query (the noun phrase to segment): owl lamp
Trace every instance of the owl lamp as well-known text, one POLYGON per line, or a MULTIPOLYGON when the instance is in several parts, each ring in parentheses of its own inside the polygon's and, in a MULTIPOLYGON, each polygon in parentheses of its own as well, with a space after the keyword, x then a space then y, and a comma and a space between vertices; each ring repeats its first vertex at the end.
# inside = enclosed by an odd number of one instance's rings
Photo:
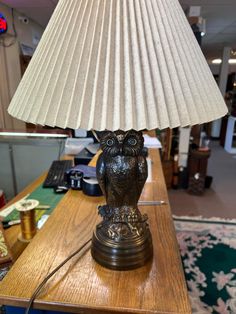
POLYGON ((40 42, 12 100, 8 110, 13 117, 36 124, 101 131, 100 136, 102 153, 97 162, 97 176, 106 199, 106 205, 99 207, 99 213, 102 217, 102 221, 95 230, 92 243, 92 255, 97 262, 111 269, 131 269, 141 266, 152 257, 152 240, 148 225, 148 217, 140 213, 137 203, 147 176, 147 169, 142 135, 140 130, 194 125, 217 119, 226 114, 227 110, 221 94, 214 80, 203 55, 183 12, 178 0, 60 0, 52 16, 40 42))

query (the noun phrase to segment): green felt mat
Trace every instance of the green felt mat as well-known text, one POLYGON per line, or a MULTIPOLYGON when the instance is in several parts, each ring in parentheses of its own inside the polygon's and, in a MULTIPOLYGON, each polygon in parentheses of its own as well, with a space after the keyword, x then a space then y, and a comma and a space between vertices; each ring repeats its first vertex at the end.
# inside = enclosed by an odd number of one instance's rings
MULTIPOLYGON (((37 221, 45 214, 50 215, 54 209, 60 201, 63 198, 64 194, 58 194, 54 193, 53 189, 49 188, 43 188, 41 184, 40 186, 33 191, 27 198, 28 199, 33 199, 38 200, 40 205, 46 205, 50 206, 50 209, 38 210, 36 208, 36 221, 37 221)), ((13 212, 6 217, 5 217, 3 221, 7 221, 18 220, 19 218, 19 212, 15 209, 13 212)))

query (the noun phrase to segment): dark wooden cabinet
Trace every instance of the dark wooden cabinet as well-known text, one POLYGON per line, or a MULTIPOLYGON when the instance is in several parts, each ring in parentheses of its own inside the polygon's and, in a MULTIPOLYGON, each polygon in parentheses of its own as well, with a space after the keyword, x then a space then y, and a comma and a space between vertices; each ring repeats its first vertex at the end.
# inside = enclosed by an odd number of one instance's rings
POLYGON ((203 193, 205 189, 205 182, 207 173, 207 169, 208 159, 210 156, 210 150, 204 151, 196 150, 192 150, 191 152, 190 150, 188 169, 189 167, 189 177, 188 192, 191 194, 199 195, 203 194, 203 193))

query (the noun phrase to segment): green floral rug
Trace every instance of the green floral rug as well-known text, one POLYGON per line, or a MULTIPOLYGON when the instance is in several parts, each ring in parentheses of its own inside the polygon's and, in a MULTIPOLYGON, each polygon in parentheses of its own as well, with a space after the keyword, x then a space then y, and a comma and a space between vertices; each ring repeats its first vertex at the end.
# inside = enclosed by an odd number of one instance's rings
POLYGON ((231 314, 236 313, 236 220, 224 220, 216 218, 208 219, 203 219, 200 217, 190 218, 192 217, 178 217, 174 216, 175 226, 183 264, 186 280, 188 287, 190 300, 192 305, 192 313, 205 314, 209 313, 218 314, 231 314))

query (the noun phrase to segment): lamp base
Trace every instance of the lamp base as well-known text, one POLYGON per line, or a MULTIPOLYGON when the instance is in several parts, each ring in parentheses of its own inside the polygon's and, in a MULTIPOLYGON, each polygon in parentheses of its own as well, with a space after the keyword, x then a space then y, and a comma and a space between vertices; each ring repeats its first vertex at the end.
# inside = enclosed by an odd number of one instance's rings
POLYGON ((103 222, 97 226, 92 239, 91 254, 95 261, 104 267, 115 270, 128 270, 137 268, 143 266, 146 262, 152 258, 153 254, 152 237, 147 222, 146 223, 147 217, 140 215, 142 219, 131 226, 124 223, 119 223, 103 222))
POLYGON ((98 213, 102 218, 102 222, 97 226, 93 236, 91 251, 93 258, 101 265, 108 268, 116 270, 125 270, 134 269, 142 266, 153 256, 153 251, 151 234, 149 228, 147 215, 140 212, 137 205, 144 185, 148 175, 147 171, 146 150, 144 150, 144 140, 141 131, 130 130, 126 132, 121 130, 114 131, 116 132, 107 131, 101 132, 99 136, 102 152, 98 158, 96 168, 97 178, 100 186, 106 199, 107 204, 98 207, 98 213))

